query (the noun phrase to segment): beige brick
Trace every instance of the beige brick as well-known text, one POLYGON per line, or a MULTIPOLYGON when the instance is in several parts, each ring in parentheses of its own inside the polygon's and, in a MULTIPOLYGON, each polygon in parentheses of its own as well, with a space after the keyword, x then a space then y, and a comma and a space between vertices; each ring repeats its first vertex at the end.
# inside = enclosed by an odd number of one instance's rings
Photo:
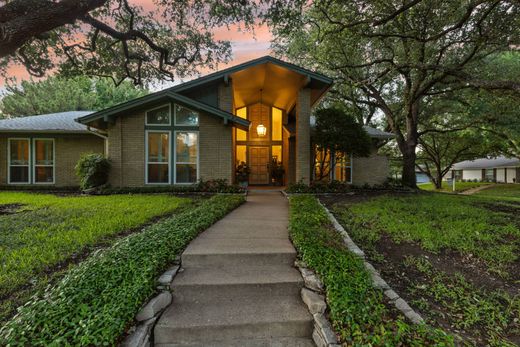
POLYGON ((298 93, 296 107, 296 158, 295 167, 296 173, 295 177, 296 181, 302 181, 307 184, 310 182, 311 172, 311 159, 310 152, 311 148, 310 139, 310 126, 311 104, 311 90, 307 88, 303 88, 298 93))
POLYGON ((356 157, 353 158, 352 169, 352 183, 355 185, 362 185, 367 184, 371 185, 382 184, 387 180, 389 172, 389 164, 386 156, 378 155, 375 151, 372 155, 366 158, 356 157))

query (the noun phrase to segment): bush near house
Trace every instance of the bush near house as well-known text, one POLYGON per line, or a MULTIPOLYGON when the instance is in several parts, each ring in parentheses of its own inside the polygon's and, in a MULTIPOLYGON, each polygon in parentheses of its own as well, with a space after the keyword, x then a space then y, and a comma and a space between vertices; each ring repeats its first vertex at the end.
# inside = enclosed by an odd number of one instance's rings
POLYGON ((349 345, 400 346, 453 345, 453 339, 440 330, 433 329, 426 325, 412 325, 405 321, 403 317, 394 310, 384 304, 382 292, 373 288, 370 276, 363 266, 362 260, 349 252, 343 243, 341 237, 332 227, 324 210, 313 196, 305 195, 290 197, 290 235, 298 251, 299 256, 310 268, 314 269, 324 283, 327 299, 330 309, 330 318, 343 343, 349 345))
POLYGON ((153 294, 155 290, 157 277, 194 237, 244 201, 243 196, 215 196, 200 203, 197 207, 147 227, 141 232, 126 237, 107 249, 99 251, 71 270, 54 286, 49 288, 40 296, 36 296, 20 309, 19 313, 0 330, 0 345, 24 346, 73 345, 84 346, 113 345, 131 321, 145 300, 153 294))
POLYGON ((81 156, 75 167, 75 172, 79 179, 81 189, 87 189, 97 187, 107 183, 110 169, 110 164, 109 160, 99 153, 86 153, 81 156))

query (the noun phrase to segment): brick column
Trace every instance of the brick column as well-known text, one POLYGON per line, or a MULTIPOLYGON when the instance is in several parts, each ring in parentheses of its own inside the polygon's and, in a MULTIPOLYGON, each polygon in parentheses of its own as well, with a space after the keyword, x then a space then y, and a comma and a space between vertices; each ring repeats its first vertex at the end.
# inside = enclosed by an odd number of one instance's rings
POLYGON ((311 170, 310 163, 311 157, 310 152, 311 148, 310 143, 310 126, 311 104, 311 91, 307 87, 298 91, 296 106, 296 182, 302 181, 308 185, 310 182, 310 176, 311 170))
MULTIPOLYGON (((233 182, 234 172, 234 153, 232 133, 233 128, 229 125, 224 125, 221 121, 221 129, 218 146, 219 148, 219 164, 217 169, 220 177, 227 179, 229 184, 233 182)), ((229 113, 233 114, 233 95, 232 82, 230 79, 227 84, 223 83, 219 84, 218 91, 218 100, 219 108, 229 113)))

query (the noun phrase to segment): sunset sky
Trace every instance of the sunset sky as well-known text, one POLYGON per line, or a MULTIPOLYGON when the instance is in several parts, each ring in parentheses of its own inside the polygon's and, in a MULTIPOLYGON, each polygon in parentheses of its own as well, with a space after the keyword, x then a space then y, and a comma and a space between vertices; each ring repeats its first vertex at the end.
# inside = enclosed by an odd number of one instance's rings
MULTIPOLYGON (((267 26, 256 26, 254 34, 250 33, 240 32, 236 27, 232 27, 228 30, 227 28, 220 28, 215 31, 215 39, 230 40, 232 44, 232 52, 233 56, 231 61, 226 65, 222 64, 218 67, 220 69, 235 65, 245 61, 259 57, 270 53, 270 43, 271 35, 267 26)), ((30 78, 23 66, 11 66, 8 72, 8 77, 15 77, 19 80, 30 78)), ((153 0, 133 0, 130 2, 140 5, 147 11, 153 9, 153 0)), ((0 89, 3 87, 4 81, 0 81, 0 89)), ((201 71, 204 73, 209 71, 201 71)))

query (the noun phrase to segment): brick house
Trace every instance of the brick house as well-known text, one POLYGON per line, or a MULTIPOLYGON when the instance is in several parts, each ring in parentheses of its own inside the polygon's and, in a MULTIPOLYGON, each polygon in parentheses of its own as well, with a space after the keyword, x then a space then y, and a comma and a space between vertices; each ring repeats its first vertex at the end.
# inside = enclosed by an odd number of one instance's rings
MULTIPOLYGON (((251 185, 263 185, 274 184, 269 164, 276 163, 285 172, 278 185, 301 181, 308 183, 316 173, 316 158, 311 141, 311 111, 330 88, 332 80, 327 77, 268 56, 257 59, 97 112, 69 112, 4 120, 0 120, 0 186, 16 184, 66 186, 77 185, 73 167, 83 152, 105 153, 111 161, 110 184, 115 187, 134 187, 152 185, 192 184, 200 180, 225 179, 229 182, 235 182, 235 167, 245 161, 251 169, 249 180, 251 185)), ((388 165, 386 157, 377 155, 376 149, 369 158, 352 158, 345 154, 327 174, 329 179, 343 180, 355 184, 380 184, 387 178, 388 165)), ((374 139, 387 138, 392 135, 372 128, 365 128, 374 139)))

